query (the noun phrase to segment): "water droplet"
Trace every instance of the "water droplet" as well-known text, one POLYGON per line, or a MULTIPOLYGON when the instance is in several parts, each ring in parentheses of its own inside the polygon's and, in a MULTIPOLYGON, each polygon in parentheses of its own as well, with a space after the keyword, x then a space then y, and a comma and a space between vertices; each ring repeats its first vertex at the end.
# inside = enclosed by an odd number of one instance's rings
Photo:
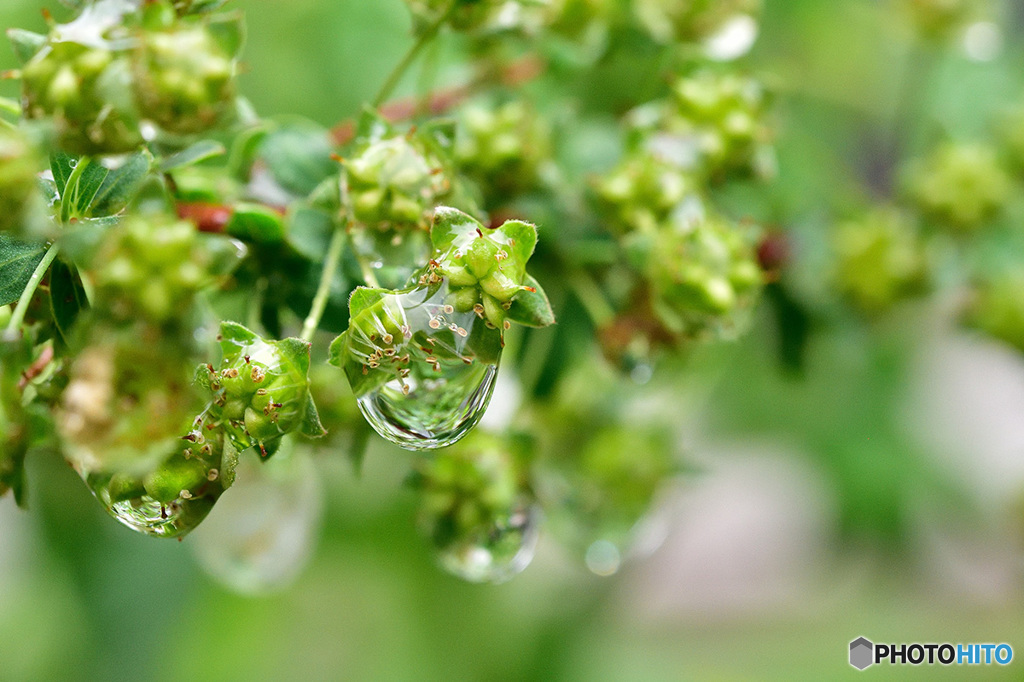
POLYGON ((393 229, 383 230, 372 227, 361 227, 350 230, 350 241, 353 251, 365 272, 367 280, 387 289, 400 289, 409 285, 412 277, 421 268, 417 265, 428 261, 432 250, 428 232, 424 230, 398 231, 393 229))
POLYGON ((221 490, 219 485, 210 486, 217 492, 191 493, 187 490, 183 492, 192 497, 180 496, 168 502, 159 501, 144 492, 140 486, 139 494, 125 499, 116 490, 119 480, 108 475, 85 475, 85 479, 91 491, 107 512, 118 521, 132 530, 152 536, 173 538, 183 536, 198 526, 211 510, 221 490))
POLYGON ((200 564, 215 580, 242 594, 262 594, 287 587, 307 564, 313 550, 323 514, 323 494, 312 458, 303 450, 291 450, 287 441, 281 450, 265 463, 253 457, 244 458, 236 470, 236 480, 229 493, 220 500, 216 510, 189 540, 200 564))
POLYGON ((501 332, 488 326, 471 308, 464 313, 449 301, 447 286, 443 284, 417 287, 404 292, 383 294, 380 301, 356 317, 347 333, 347 350, 343 365, 365 419, 381 436, 406 449, 427 450, 445 447, 458 441, 479 422, 492 396, 501 349, 501 332))
POLYGON ((438 551, 438 560, 443 569, 469 582, 498 584, 508 581, 523 571, 533 559, 539 535, 539 511, 535 505, 525 505, 498 523, 478 529, 475 533, 459 538, 438 551))

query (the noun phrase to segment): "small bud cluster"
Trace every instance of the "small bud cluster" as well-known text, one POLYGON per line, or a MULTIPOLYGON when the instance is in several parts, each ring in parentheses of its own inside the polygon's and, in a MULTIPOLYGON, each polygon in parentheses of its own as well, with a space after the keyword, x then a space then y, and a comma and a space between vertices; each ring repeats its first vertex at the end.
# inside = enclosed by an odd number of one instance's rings
POLYGON ((210 426, 221 428, 239 451, 256 446, 265 458, 278 448, 282 436, 297 429, 306 416, 310 402, 308 373, 310 344, 297 340, 267 341, 237 325, 224 323, 220 339, 224 358, 219 366, 207 365, 202 380, 214 396, 208 410, 210 426))
MULTIPOLYGON (((223 46, 210 27, 211 18, 191 16, 180 19, 165 1, 149 3, 136 16, 120 5, 120 23, 111 24, 109 9, 102 12, 87 4, 77 21, 54 28, 46 42, 22 68, 23 106, 27 119, 49 121, 54 127, 56 145, 74 154, 115 154, 131 152, 144 142, 142 121, 149 121, 172 133, 197 134, 210 130, 233 104, 236 55, 228 52, 239 40, 227 40, 223 46), (154 17, 162 17, 153 29, 154 17)), ((226 26, 230 21, 217 19, 226 26)))
POLYGON ((673 222, 676 217, 684 218, 687 211, 687 199, 692 197, 696 202, 697 184, 692 174, 685 171, 678 166, 646 151, 637 151, 624 158, 616 168, 599 179, 596 189, 599 200, 615 220, 613 227, 620 233, 639 232, 655 233, 661 226, 673 222))
POLYGON ((993 272, 988 272, 974 284, 964 315, 964 322, 969 326, 1024 352, 1024 268, 1018 266, 1002 268, 993 272))
POLYGON ((209 271, 212 255, 201 243, 194 224, 163 214, 130 216, 107 231, 95 257, 91 272, 97 295, 96 313, 117 323, 130 323, 142 320, 155 325, 168 325, 181 318, 191 307, 197 293, 213 281, 209 271))
POLYGON ((911 165, 907 173, 907 187, 910 198, 924 217, 936 226, 954 233, 967 234, 978 230, 1002 212, 1010 196, 1011 188, 1010 177, 1000 164, 998 156, 991 147, 978 144, 946 144, 926 158, 911 165))
POLYGON ((754 176, 760 178, 770 178, 775 173, 771 129, 766 120, 768 101, 764 88, 758 81, 735 73, 702 70, 679 79, 673 84, 671 100, 646 105, 633 112, 630 121, 639 137, 647 147, 685 167, 693 169, 713 179, 719 179, 727 175, 754 176))
POLYGON ((475 181, 483 190, 489 206, 499 205, 539 185, 542 164, 550 156, 551 148, 549 132, 543 122, 525 102, 516 100, 494 107, 478 104, 468 106, 461 112, 461 124, 456 146, 456 157, 460 170, 475 181))
POLYGON ((433 236, 435 247, 443 245, 447 250, 437 250, 433 259, 420 279, 422 285, 445 279, 449 287, 451 304, 456 312, 472 311, 489 324, 501 330, 507 329, 510 325, 506 317, 513 300, 520 292, 531 290, 526 284, 526 264, 536 245, 537 235, 535 226, 512 220, 497 228, 487 228, 471 217, 453 209, 438 208, 433 236))
POLYGON ((216 40, 206 22, 193 18, 188 20, 169 21, 155 29, 142 32, 133 62, 136 96, 140 109, 148 119, 167 132, 185 135, 200 134, 211 129, 224 119, 235 101, 235 56, 216 40))
POLYGON ((0 124, 0 232, 12 232, 16 237, 24 234, 25 218, 38 193, 37 171, 41 165, 39 155, 23 134, 16 129, 0 124))
POLYGON ((418 460, 411 481, 419 496, 418 525, 437 550, 443 567, 471 580, 499 582, 517 572, 517 567, 511 565, 526 543, 524 536, 533 532, 532 498, 525 464, 504 439, 477 432, 455 445, 418 460), (478 553, 486 553, 486 560, 478 563, 473 560, 478 553), (473 569, 481 564, 488 568, 477 573, 473 569), (493 567, 501 567, 496 574, 493 567))
POLYGON ((695 222, 687 230, 664 230, 659 233, 654 250, 650 255, 647 274, 655 295, 655 310, 662 322, 670 329, 688 339, 710 336, 732 338, 743 328, 760 292, 763 276, 756 258, 756 241, 759 231, 752 226, 734 223, 722 217, 708 216, 695 222))
POLYGON ((897 209, 881 208, 870 212, 859 219, 840 224, 833 237, 837 263, 834 276, 836 289, 858 309, 868 314, 881 312, 900 300, 926 292, 929 287, 931 265, 925 243, 912 219, 897 209))

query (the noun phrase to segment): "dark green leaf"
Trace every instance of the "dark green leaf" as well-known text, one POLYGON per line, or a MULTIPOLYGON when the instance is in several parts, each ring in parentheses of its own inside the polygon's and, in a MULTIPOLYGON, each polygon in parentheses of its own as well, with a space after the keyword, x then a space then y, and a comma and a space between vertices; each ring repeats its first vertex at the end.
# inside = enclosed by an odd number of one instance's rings
POLYGON ((150 157, 145 153, 140 152, 131 156, 119 167, 110 171, 96 193, 88 212, 93 217, 111 216, 118 213, 126 207, 141 186, 150 169, 150 157))
POLYGON ((202 140, 181 151, 166 158, 160 164, 160 171, 168 172, 191 166, 216 157, 224 155, 227 151, 224 145, 218 142, 210 140, 202 140))
POLYGON ((228 169, 231 175, 242 181, 247 181, 253 164, 258 156, 260 147, 268 134, 268 129, 258 126, 242 131, 235 139, 232 145, 228 162, 228 169))
POLYGON ((88 306, 87 296, 77 269, 58 258, 54 263, 50 276, 50 294, 51 308, 56 327, 65 345, 69 342, 72 328, 81 311, 88 306))
POLYGON ((275 343, 284 358, 298 369, 301 374, 308 375, 310 360, 310 354, 311 344, 299 338, 287 338, 275 343))
POLYGON ((57 151, 50 155, 50 165, 58 193, 63 196, 68 180, 74 170, 74 166, 77 161, 77 157, 71 156, 61 151, 57 151))
POLYGON ((35 269, 42 260, 47 250, 46 244, 39 242, 23 242, 12 239, 6 235, 0 233, 0 305, 7 305, 15 302, 20 298, 35 269))
POLYGON ((269 133, 263 143, 260 154, 276 181, 286 190, 300 196, 307 196, 325 179, 338 172, 339 166, 332 158, 332 153, 328 131, 312 123, 285 125, 269 133))
POLYGON ((547 327, 556 323, 555 315, 547 296, 542 288, 533 277, 527 275, 524 284, 536 291, 523 290, 516 295, 506 315, 509 321, 525 326, 537 328, 547 327))
POLYGON ((237 205, 225 229, 228 234, 241 239, 259 244, 276 244, 282 242, 285 236, 285 229, 282 216, 275 211, 260 204, 241 203, 237 205))
POLYGON ((298 205, 293 208, 288 218, 288 242, 294 247, 297 252, 313 261, 321 261, 327 252, 330 240, 335 228, 335 222, 329 213, 303 205, 298 205))
POLYGON ((84 156, 76 162, 87 165, 79 170, 76 166, 73 176, 68 180, 61 198, 61 219, 66 224, 70 219, 88 216, 90 207, 93 201, 107 177, 110 171, 100 163, 84 156))
POLYGON ((300 424, 300 430, 302 434, 312 438, 318 438, 323 437, 327 433, 321 422, 313 397, 308 395, 302 420, 300 424))

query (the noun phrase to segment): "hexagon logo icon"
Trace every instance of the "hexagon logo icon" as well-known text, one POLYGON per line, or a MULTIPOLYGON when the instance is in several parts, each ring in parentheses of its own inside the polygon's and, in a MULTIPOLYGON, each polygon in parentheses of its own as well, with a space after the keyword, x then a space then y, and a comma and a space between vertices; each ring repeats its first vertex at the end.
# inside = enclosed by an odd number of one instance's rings
POLYGON ((850 642, 849 648, 849 664, 859 670, 863 670, 873 664, 873 643, 862 636, 850 642))

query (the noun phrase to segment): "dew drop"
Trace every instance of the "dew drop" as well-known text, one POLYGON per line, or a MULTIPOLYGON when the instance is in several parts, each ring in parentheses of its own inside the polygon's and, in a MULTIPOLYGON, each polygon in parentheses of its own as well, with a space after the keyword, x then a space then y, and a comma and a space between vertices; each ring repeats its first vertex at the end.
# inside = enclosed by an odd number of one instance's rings
POLYGON ((91 475, 86 477, 88 487, 107 512, 120 523, 137 532, 152 536, 172 538, 184 536, 200 524, 214 506, 216 495, 197 495, 187 499, 181 496, 168 502, 161 502, 144 493, 125 499, 118 499, 120 496, 112 492, 110 475, 91 475))
POLYGON ((345 370, 365 419, 382 437, 408 450, 430 450, 450 446, 467 434, 481 419, 493 394, 500 351, 500 333, 486 328, 473 311, 445 313, 447 289, 443 284, 386 295, 381 303, 350 326, 345 370), (386 334, 393 336, 391 344, 381 343, 386 334), (446 324, 437 324, 438 314, 444 317, 446 324), (376 329, 378 341, 371 339, 376 329))
POLYGON ((508 581, 523 571, 533 559, 539 536, 539 511, 535 505, 528 505, 517 510, 502 521, 456 541, 438 551, 438 563, 448 572, 469 582, 498 584, 508 581))

